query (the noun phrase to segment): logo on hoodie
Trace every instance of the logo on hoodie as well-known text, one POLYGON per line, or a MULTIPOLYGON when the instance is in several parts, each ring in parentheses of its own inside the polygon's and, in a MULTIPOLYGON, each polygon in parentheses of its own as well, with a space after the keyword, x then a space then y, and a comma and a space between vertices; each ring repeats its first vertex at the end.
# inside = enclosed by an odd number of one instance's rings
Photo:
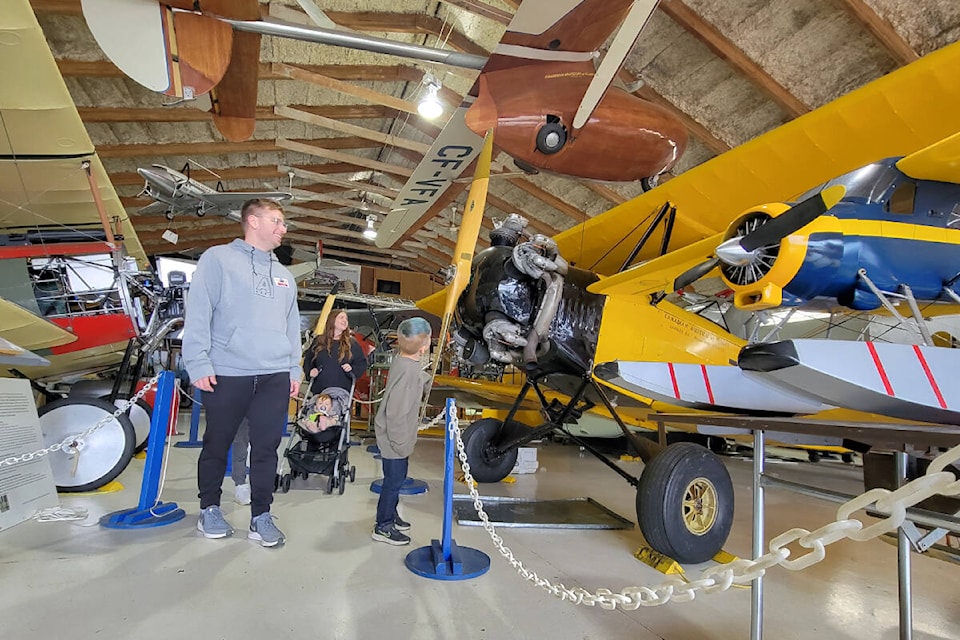
POLYGON ((259 296, 267 298, 273 298, 273 288, 271 282, 271 278, 268 276, 254 273, 254 281, 255 293, 259 296))
POLYGON ((289 288, 289 284, 287 279, 283 278, 275 277, 274 282, 278 287, 285 288, 289 288))

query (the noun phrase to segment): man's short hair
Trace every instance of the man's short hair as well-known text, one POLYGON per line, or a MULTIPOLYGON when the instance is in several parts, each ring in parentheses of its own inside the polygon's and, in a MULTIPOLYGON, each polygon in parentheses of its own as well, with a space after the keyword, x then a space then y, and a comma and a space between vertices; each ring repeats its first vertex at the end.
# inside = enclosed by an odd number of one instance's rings
POLYGON ((278 201, 266 198, 254 198, 244 202, 241 208, 241 220, 242 228, 246 230, 249 217, 254 215, 256 210, 261 209, 273 210, 278 212, 284 214, 283 206, 278 201))
POLYGON ((432 334, 432 330, 430 324, 423 317, 413 317, 401 322, 398 327, 397 333, 398 347, 401 354, 406 355, 414 355, 425 345, 429 344, 432 334))

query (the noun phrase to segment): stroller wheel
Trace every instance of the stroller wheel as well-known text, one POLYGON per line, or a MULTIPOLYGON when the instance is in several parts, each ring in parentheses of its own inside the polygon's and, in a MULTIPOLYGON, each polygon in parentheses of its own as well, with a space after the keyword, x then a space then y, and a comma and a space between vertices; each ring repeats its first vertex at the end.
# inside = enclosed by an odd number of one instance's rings
POLYGON ((281 481, 281 489, 283 493, 287 493, 289 491, 291 483, 291 474, 284 474, 284 475, 281 481))
POLYGON ((333 475, 328 477, 326 489, 326 494, 332 494, 335 484, 335 479, 333 475))
POLYGON ((351 466, 349 472, 349 478, 351 483, 355 482, 356 472, 356 468, 355 466, 351 466))
POLYGON ((274 490, 275 492, 279 490, 281 485, 281 477, 279 473, 275 474, 274 490))
POLYGON ((343 495, 343 494, 345 490, 345 477, 341 476, 338 480, 338 491, 339 495, 343 495))

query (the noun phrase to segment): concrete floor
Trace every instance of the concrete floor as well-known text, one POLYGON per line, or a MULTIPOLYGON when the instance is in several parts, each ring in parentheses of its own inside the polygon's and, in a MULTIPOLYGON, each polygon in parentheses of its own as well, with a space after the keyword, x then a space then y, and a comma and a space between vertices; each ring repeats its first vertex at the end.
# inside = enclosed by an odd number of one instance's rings
MULTIPOLYGON (((402 499, 401 514, 412 523, 412 547, 392 547, 369 539, 377 497, 367 487, 379 474, 379 465, 362 446, 351 451, 358 477, 342 497, 306 487, 277 495, 273 510, 289 540, 282 549, 263 549, 243 536, 207 541, 196 532, 196 449, 174 448, 161 498, 186 508, 187 517, 174 525, 139 531, 112 531, 96 525, 101 514, 137 505, 143 460, 135 460, 120 478, 126 490, 93 496, 61 496, 62 505, 87 507, 89 520, 78 523, 24 523, 0 534, 0 638, 136 638, 141 640, 179 638, 512 638, 717 640, 749 638, 750 590, 741 589, 636 611, 608 611, 565 603, 521 579, 496 552, 482 527, 453 525, 455 541, 491 555, 491 568, 483 577, 464 581, 436 581, 417 576, 404 568, 404 556, 441 535, 443 441, 421 439, 411 462, 410 476, 430 483, 430 492, 402 499)), ((765 639, 897 639, 896 547, 877 540, 863 543, 845 541, 829 546, 826 560, 799 573, 773 568, 765 581, 765 639)), ((503 528, 499 533, 524 565, 547 579, 590 590, 659 584, 664 577, 631 557, 642 541, 638 529, 616 531, 503 528)), ((591 497, 630 520, 635 520, 633 489, 599 462, 572 446, 540 445, 538 473, 518 476, 515 484, 481 485, 487 494, 545 498, 591 497)), ((960 566, 914 554, 914 639, 960 639, 960 566)), ((813 530, 833 519, 836 506, 776 490, 767 491, 768 538, 796 526, 813 530)), ((859 469, 836 462, 771 464, 769 470, 788 479, 809 481, 842 491, 860 492, 859 469)), ((727 551, 746 556, 751 552, 751 462, 727 457, 739 504, 727 551)), ((247 526, 249 511, 232 503, 232 481, 225 479, 224 511, 240 535, 247 526)), ((621 463, 630 473, 640 474, 640 462, 621 463)), ((690 578, 702 567, 687 567, 690 578)))

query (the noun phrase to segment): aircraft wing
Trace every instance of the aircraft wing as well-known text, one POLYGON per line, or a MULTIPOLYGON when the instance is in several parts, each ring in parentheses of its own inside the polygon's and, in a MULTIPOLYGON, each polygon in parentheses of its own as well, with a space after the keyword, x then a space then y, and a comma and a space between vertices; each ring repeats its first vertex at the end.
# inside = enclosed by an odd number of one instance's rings
POLYGON ((722 234, 716 234, 705 239, 651 260, 630 269, 602 279, 588 287, 589 292, 607 295, 618 294, 631 295, 649 293, 657 291, 672 291, 673 282, 677 275, 684 272, 689 268, 711 257, 717 245, 722 239, 722 234))
POLYGON ((897 167, 906 174, 915 179, 929 180, 954 183, 960 183, 960 132, 947 138, 906 156, 897 162, 897 167))
POLYGON ((268 191, 270 192, 213 192, 204 194, 198 197, 207 203, 216 207, 222 211, 222 215, 226 215, 230 211, 239 211, 245 202, 252 199, 268 199, 282 201, 290 200, 292 196, 288 193, 282 192, 268 191))
POLYGON ((43 349, 64 345, 77 340, 77 336, 53 323, 8 300, 0 298, 0 338, 16 344, 20 348, 28 350, 43 349))
MULTIPOLYGON (((908 155, 960 131, 960 110, 953 108, 960 100, 960 44, 955 42, 796 119, 708 161, 623 204, 555 236, 562 256, 575 265, 607 275, 616 273, 645 230, 647 221, 668 201, 678 208, 669 249, 684 247, 723 230, 730 221, 748 207, 765 202, 784 201, 831 178, 881 158, 908 155)), ((655 258, 659 242, 651 242, 640 252, 637 261, 655 258)))
POLYGON ((118 222, 128 254, 134 256, 142 267, 147 267, 147 259, 129 219, 99 159, 63 80, 28 0, 9 0, 0 14, 0 41, 9 42, 0 58, 0 77, 4 78, 4 88, 0 95, 0 234, 47 226, 83 230, 102 230, 95 200, 82 164, 88 161, 108 218, 118 222))

